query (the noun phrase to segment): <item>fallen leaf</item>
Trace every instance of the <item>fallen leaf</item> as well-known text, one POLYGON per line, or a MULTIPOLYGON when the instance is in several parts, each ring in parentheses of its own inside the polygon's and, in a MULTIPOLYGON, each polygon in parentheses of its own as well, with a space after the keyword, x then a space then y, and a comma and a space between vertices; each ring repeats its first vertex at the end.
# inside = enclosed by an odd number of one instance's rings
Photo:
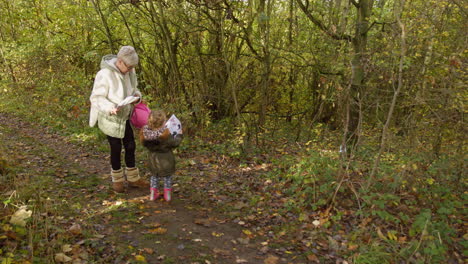
POLYGON ((212 232, 212 236, 219 237, 223 236, 225 234, 223 233, 212 232))
POLYGON ((320 221, 319 220, 315 220, 311 223, 316 227, 318 227, 320 225, 320 221))
POLYGON ((226 256, 232 255, 231 254, 231 252, 230 251, 216 248, 214 248, 213 251, 215 254, 226 256))
POLYGON ((10 220, 10 223, 13 224, 18 225, 23 227, 26 226, 26 220, 31 217, 32 213, 32 211, 31 210, 27 210, 27 206, 21 206, 12 216, 10 220))
POLYGON ((377 234, 380 239, 381 237, 381 239, 386 241, 387 239, 383 234, 380 228, 378 226, 377 228, 377 234))
POLYGON ((69 228, 69 232, 73 234, 74 235, 80 235, 82 233, 82 229, 80 225, 76 223, 75 223, 69 228))
POLYGON ((209 227, 213 226, 212 222, 208 219, 198 218, 194 220, 194 223, 198 225, 203 225, 201 226, 209 227))
POLYGON ((66 253, 72 251, 71 245, 68 244, 64 244, 62 247, 62 252, 66 253))
POLYGON ((247 263, 249 262, 245 259, 240 258, 236 256, 236 263, 247 263))
POLYGON ((303 222, 308 221, 309 221, 309 216, 305 213, 301 213, 299 217, 299 221, 303 222))
POLYGON ((136 255, 135 258, 135 260, 143 262, 146 262, 146 260, 144 256, 140 255, 136 255))
POLYGON ((237 238, 237 241, 242 244, 245 245, 249 244, 250 240, 249 238, 237 238))
POLYGON ((143 249, 145 253, 149 254, 153 254, 154 252, 154 250, 150 248, 145 248, 143 249))
POLYGON ((360 245, 354 244, 349 244, 348 246, 348 250, 352 251, 356 250, 359 246, 360 245))
POLYGON ((148 231, 149 233, 156 234, 165 234, 167 231, 167 229, 159 227, 160 228, 156 228, 148 231))
POLYGON ((246 229, 244 229, 243 232, 244 234, 250 237, 253 235, 251 231, 246 229))
POLYGON ((72 258, 69 257, 63 253, 57 253, 55 256, 55 261, 64 263, 72 261, 72 258))
POLYGON ((307 257, 308 260, 314 262, 320 263, 319 259, 318 258, 315 254, 308 254, 307 257))
POLYGON ((235 204, 234 207, 235 209, 239 210, 243 208, 249 206, 245 203, 243 202, 239 202, 235 204))
POLYGON ((270 255, 264 260, 264 264, 277 264, 279 260, 279 258, 275 256, 271 255, 270 255))

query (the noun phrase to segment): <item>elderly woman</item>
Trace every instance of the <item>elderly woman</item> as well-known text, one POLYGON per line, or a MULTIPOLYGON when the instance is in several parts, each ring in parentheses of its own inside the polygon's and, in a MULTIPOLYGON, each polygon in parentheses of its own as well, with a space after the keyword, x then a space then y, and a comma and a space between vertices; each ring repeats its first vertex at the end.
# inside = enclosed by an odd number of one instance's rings
POLYGON ((136 187, 149 187, 149 183, 141 178, 135 162, 135 151, 136 147, 133 130, 130 124, 129 119, 133 106, 129 105, 118 107, 117 105, 128 96, 132 95, 141 98, 141 94, 137 87, 137 80, 134 68, 138 63, 139 59, 137 54, 134 48, 130 46, 122 46, 117 55, 107 55, 103 57, 100 65, 101 69, 96 75, 92 92, 90 99, 91 103, 90 122, 89 124, 92 128, 97 122, 99 128, 107 137, 110 147, 110 153, 111 173, 114 191, 119 192, 124 192, 125 175, 129 186, 136 187), (126 167, 125 172, 121 167, 121 158, 122 144, 125 150, 125 163, 126 167))

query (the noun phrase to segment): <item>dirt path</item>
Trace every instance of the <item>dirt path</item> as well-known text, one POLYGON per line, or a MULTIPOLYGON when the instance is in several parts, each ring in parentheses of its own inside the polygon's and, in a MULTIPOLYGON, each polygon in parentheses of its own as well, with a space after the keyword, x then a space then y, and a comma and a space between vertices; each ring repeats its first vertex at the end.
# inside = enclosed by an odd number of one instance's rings
MULTIPOLYGON (((55 206, 68 209, 63 214, 58 210, 53 214, 49 214, 52 221, 70 233, 66 240, 76 251, 67 251, 76 263, 267 263, 297 263, 285 256, 278 256, 266 246, 261 237, 250 239, 249 231, 220 214, 215 213, 212 207, 197 203, 204 197, 192 198, 190 192, 186 192, 190 181, 184 181, 184 175, 191 179, 202 176, 195 166, 178 168, 178 174, 182 180, 175 179, 177 183, 173 201, 169 203, 162 201, 152 202, 147 199, 148 190, 130 189, 124 194, 114 194, 110 188, 110 181, 108 173, 108 158, 105 153, 71 142, 69 138, 58 135, 5 113, 0 113, 0 139, 7 157, 20 168, 17 174, 17 182, 21 181, 34 183, 35 175, 41 175, 52 179, 53 185, 44 187, 43 191, 50 193, 55 206)), ((147 174, 144 166, 140 166, 143 174, 147 174)))

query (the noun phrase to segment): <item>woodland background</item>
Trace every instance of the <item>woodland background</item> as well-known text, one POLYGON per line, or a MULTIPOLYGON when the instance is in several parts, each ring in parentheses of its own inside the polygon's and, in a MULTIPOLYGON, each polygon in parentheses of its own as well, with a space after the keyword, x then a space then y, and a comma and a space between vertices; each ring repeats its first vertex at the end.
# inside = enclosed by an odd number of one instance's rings
MULTIPOLYGON (((161 1, 143 0, 0 0, 0 91, 3 111, 13 112, 55 129, 79 142, 88 143, 104 140, 97 130, 88 127, 89 93, 102 56, 117 52, 121 45, 133 45, 141 57, 137 69, 140 89, 151 108, 162 108, 182 119, 188 134, 186 148, 200 153, 208 152, 244 163, 263 166, 268 169, 257 181, 275 183, 285 196, 281 208, 293 222, 309 222, 306 212, 320 212, 329 232, 344 229, 353 243, 343 255, 354 256, 355 263, 371 263, 376 259, 392 262, 437 263, 461 261, 466 255, 466 123, 464 119, 467 98, 466 81, 468 3, 460 0, 187 0, 161 1), (343 227, 351 223, 358 223, 348 228, 343 227)), ((248 201, 253 206, 263 200, 256 196, 248 201)))

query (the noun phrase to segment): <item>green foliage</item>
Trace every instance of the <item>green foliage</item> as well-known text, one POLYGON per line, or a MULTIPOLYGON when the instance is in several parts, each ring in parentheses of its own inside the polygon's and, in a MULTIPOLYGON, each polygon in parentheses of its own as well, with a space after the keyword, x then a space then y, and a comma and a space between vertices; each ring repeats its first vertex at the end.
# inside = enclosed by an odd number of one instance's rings
POLYGON ((358 255, 359 256, 354 257, 353 259, 353 263, 360 264, 386 263, 392 263, 391 258, 391 254, 389 254, 383 246, 378 244, 379 243, 373 243, 370 245, 366 245, 362 247, 358 255))
POLYGON ((338 179, 337 174, 337 169, 339 161, 328 153, 323 153, 315 151, 309 151, 307 156, 298 158, 285 156, 281 166, 288 168, 284 173, 280 170, 275 174, 271 175, 272 178, 278 178, 289 183, 289 187, 284 191, 290 198, 285 206, 285 210, 299 211, 303 208, 311 208, 313 211, 322 206, 326 205, 328 199, 333 191, 338 179))

